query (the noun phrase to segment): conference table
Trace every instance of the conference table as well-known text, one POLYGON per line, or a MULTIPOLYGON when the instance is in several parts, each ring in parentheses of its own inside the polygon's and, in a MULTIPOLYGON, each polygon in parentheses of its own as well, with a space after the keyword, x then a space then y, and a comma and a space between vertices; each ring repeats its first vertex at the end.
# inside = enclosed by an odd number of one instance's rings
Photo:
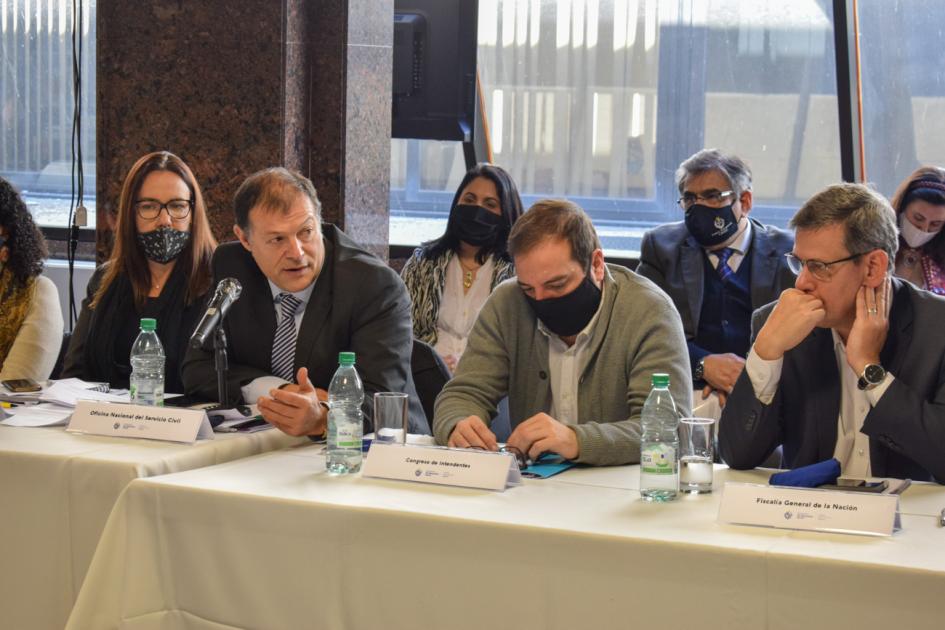
POLYGON ((123 490, 132 480, 218 464, 303 442, 304 438, 293 438, 273 429, 250 434, 216 434, 214 439, 185 444, 138 439, 72 434, 61 428, 31 428, 0 426, 0 601, 0 628, 14 630, 63 629, 112 508, 123 490))
POLYGON ((717 465, 715 492, 657 505, 640 500, 638 466, 573 469, 548 479, 525 479, 522 485, 495 492, 326 474, 321 446, 306 445, 195 470, 133 481, 114 507, 67 628, 169 629, 290 628, 510 628, 701 628, 941 628, 945 604, 945 530, 937 526, 937 515, 945 504, 945 490, 933 484, 914 484, 901 499, 902 531, 886 538, 722 525, 716 519, 725 482, 766 482, 768 471, 737 472, 717 465))

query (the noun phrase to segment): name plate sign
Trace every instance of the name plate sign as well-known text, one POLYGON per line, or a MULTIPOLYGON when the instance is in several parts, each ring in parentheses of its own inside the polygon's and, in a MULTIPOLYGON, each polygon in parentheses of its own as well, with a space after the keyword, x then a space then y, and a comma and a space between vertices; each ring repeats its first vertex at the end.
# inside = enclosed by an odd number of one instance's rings
POLYGON ((782 487, 743 483, 727 482, 724 487, 718 519, 722 523, 762 526, 786 529, 889 536, 901 528, 898 495, 782 487))
POLYGON ((201 410, 124 404, 90 401, 78 401, 66 431, 98 435, 141 438, 188 443, 192 443, 197 439, 213 439, 213 432, 206 413, 201 410))
POLYGON ((444 447, 385 444, 373 442, 362 467, 362 476, 462 487, 503 491, 507 487, 521 484, 521 474, 515 457, 509 453, 462 449, 452 449, 444 447))

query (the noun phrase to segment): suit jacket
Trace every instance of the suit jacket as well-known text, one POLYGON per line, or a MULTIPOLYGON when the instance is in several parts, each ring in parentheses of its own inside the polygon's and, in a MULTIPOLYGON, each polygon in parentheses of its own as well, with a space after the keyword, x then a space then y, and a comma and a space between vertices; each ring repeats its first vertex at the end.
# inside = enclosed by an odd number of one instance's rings
MULTIPOLYGON (((429 434, 429 428, 414 387, 410 366, 412 335, 409 298, 400 276, 381 261, 357 245, 335 226, 325 225, 323 229, 325 261, 303 315, 296 345, 294 372, 303 366, 308 368, 310 381, 317 387, 327 389, 338 364, 338 352, 351 351, 356 353, 356 366, 365 388, 365 429, 373 427, 373 393, 385 391, 408 392, 410 399, 410 431, 429 434)), ((231 399, 241 399, 240 387, 259 377, 271 375, 271 351, 276 328, 276 317, 270 285, 249 252, 238 242, 219 245, 212 259, 214 282, 226 277, 238 278, 243 288, 241 297, 230 309, 224 323, 228 344, 228 386, 231 399)), ((189 349, 183 365, 183 380, 187 393, 214 400, 218 397, 212 350, 189 349)))
MULTIPOLYGON (((862 430, 870 439, 871 470, 873 475, 945 482, 945 337, 941 329, 945 316, 945 299, 894 279, 889 331, 881 355, 881 363, 895 379, 865 419, 862 430)), ((783 444, 782 465, 791 469, 832 458, 836 447, 841 398, 841 382, 835 359, 831 329, 817 328, 797 346, 785 354, 779 386, 771 405, 765 405, 756 398, 747 370, 742 373, 722 412, 719 441, 721 457, 731 468, 748 469, 760 465, 779 444, 783 444)), ((756 312, 753 319, 753 331, 760 330, 773 308, 773 304, 756 312)))
MULTIPOLYGON (((704 265, 708 263, 703 247, 691 236, 683 221, 660 226, 647 232, 642 239, 640 263, 636 272, 653 281, 670 296, 680 314, 689 348, 691 359, 696 362, 708 353, 693 342, 698 332, 704 292, 704 265)), ((783 290, 794 286, 795 277, 788 267, 784 254, 792 251, 794 238, 790 232, 762 224, 750 218, 753 227, 749 253, 751 260, 750 292, 752 309, 756 309, 777 299, 783 290)))

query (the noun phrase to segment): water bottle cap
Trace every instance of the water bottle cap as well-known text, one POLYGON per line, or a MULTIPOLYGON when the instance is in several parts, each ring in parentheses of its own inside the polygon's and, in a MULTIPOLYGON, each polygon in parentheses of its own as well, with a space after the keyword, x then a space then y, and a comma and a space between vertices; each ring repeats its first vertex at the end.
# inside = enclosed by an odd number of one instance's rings
POLYGON ((143 331, 154 331, 156 328, 156 319, 150 318, 141 318, 140 323, 140 329, 143 331))
POLYGON ((668 387, 670 383, 670 378, 668 374, 664 373, 653 373, 651 383, 653 387, 668 387))
POLYGON ((355 363, 356 356, 354 352, 340 352, 338 358, 339 364, 344 365, 354 365, 355 363))

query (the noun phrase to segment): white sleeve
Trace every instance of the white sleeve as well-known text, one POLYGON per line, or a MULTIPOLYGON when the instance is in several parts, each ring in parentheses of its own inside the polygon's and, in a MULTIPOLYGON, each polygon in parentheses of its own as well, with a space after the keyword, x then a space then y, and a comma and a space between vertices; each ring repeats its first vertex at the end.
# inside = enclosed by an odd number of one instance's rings
POLYGON ((44 276, 37 276, 33 297, 25 318, 6 357, 0 357, 0 380, 26 378, 41 382, 49 377, 54 367, 62 345, 64 323, 57 288, 53 282, 44 276))
POLYGON ((880 399, 891 385, 895 378, 891 373, 887 372, 883 381, 875 387, 866 391, 866 396, 870 403, 871 407, 875 407, 878 403, 880 399))
POLYGON ((746 369, 754 390, 756 398, 764 404, 769 405, 772 401, 779 385, 783 363, 783 357, 772 360, 765 360, 758 356, 752 346, 746 361, 746 369))
POLYGON ((258 399, 263 396, 268 396, 271 389, 275 389, 290 382, 275 376, 262 376, 241 387, 241 391, 243 399, 247 404, 255 404, 258 399))

